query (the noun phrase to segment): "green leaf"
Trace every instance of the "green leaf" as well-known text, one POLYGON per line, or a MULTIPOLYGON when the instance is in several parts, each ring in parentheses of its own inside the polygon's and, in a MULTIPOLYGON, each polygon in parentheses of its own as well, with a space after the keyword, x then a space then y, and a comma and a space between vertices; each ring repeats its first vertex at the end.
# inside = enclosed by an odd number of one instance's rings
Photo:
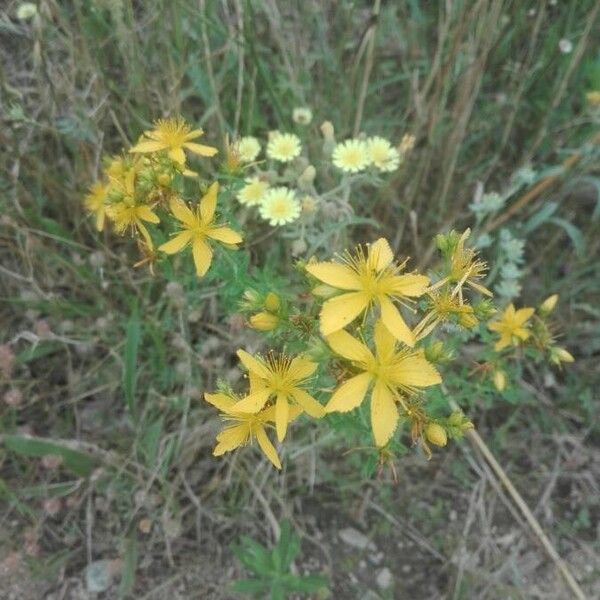
POLYGON ((524 233, 529 233, 533 231, 538 227, 549 220, 559 206, 558 202, 548 202, 547 204, 543 205, 541 209, 536 212, 525 224, 523 228, 524 233))
POLYGON ((158 453, 162 429, 163 418, 161 417, 152 423, 144 429, 140 443, 140 448, 141 450, 147 465, 151 466, 155 463, 158 453))
POLYGON ((234 592, 241 593, 245 593, 254 594, 260 592, 264 592, 270 589, 270 583, 267 581, 259 579, 242 579, 237 581, 232 584, 231 588, 234 592))
POLYGON ((135 398, 137 378, 137 360, 138 350, 141 334, 141 326, 136 307, 129 320, 126 331, 126 339, 124 353, 124 363, 123 382, 125 398, 131 417, 135 419, 136 413, 136 398, 135 398))
POLYGON ((21 455, 33 457, 40 457, 50 455, 57 455, 62 457, 63 461, 63 465, 77 475, 82 477, 86 477, 93 471, 97 464, 97 460, 86 453, 73 449, 52 441, 24 435, 4 435, 2 440, 7 448, 21 455))
POLYGON ((120 584, 119 587, 119 597, 122 598, 132 591, 135 581, 135 576, 138 557, 137 541, 134 536, 125 538, 123 556, 123 566, 120 584))
POLYGON ((293 577, 287 585, 288 590, 307 593, 315 593, 328 586, 329 582, 328 577, 317 575, 308 575, 301 577, 293 577))
POLYGON ((554 224, 564 229, 573 244, 576 253, 578 257, 582 257, 585 252, 585 242, 580 229, 571 223, 561 218, 555 217, 548 220, 554 224))

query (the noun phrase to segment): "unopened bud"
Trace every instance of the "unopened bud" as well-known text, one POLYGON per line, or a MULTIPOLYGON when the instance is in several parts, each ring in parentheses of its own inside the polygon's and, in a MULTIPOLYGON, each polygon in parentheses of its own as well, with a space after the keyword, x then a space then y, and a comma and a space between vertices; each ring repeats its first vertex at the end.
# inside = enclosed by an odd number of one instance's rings
POLYGON ((500 370, 496 370, 493 375, 493 382, 496 389, 501 392, 505 389, 506 385, 506 375, 504 371, 500 370))
POLYGON ((557 303, 559 298, 558 294, 553 294, 547 298, 543 301, 539 308, 539 312, 540 316, 546 316, 550 314, 554 309, 557 303))
POLYGON ((278 326, 279 322, 279 318, 275 315, 271 313, 263 311, 254 315, 250 316, 249 322, 250 326, 255 329, 261 331, 270 331, 274 329, 278 326))
POLYGON ((426 437, 429 442, 435 445, 440 447, 444 447, 447 443, 447 434, 444 428, 440 425, 432 422, 427 425, 424 432, 426 437))
POLYGON ((559 365, 563 362, 567 363, 571 363, 575 360, 572 354, 565 349, 559 347, 555 347, 551 349, 551 361, 555 364, 559 365))
POLYGON ((279 296, 273 292, 269 292, 265 297, 264 306, 268 311, 273 312, 277 312, 281 305, 279 296))
POLYGON ((304 191, 311 191, 316 175, 316 168, 312 165, 308 165, 299 177, 298 176, 297 182, 298 188, 304 191))
POLYGON ((171 180, 171 176, 165 173, 163 173, 159 175, 157 179, 160 186, 165 187, 166 187, 170 184, 171 180))

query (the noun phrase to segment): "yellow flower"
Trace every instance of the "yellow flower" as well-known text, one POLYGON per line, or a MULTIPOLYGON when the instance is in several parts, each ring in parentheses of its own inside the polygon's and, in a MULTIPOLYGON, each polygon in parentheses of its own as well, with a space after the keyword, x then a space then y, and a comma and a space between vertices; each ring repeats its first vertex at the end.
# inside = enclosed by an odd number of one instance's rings
POLYGON ((363 140, 351 139, 336 145, 333 150, 332 160, 334 165, 343 171, 351 173, 356 173, 366 168, 370 162, 370 158, 367 144, 363 140))
POLYGON ((424 357, 422 351, 396 350, 396 341, 381 321, 377 321, 374 330, 375 355, 370 351, 368 347, 345 331, 339 331, 327 337, 327 342, 336 353, 350 361, 360 372, 340 385, 333 394, 326 407, 326 412, 347 412, 359 406, 363 401, 372 384, 371 403, 371 423, 375 441, 378 446, 384 446, 389 440, 396 429, 399 417, 396 400, 403 404, 402 395, 415 393, 418 388, 427 387, 441 383, 441 378, 437 370, 424 357))
POLYGON ((160 119, 154 123, 155 129, 144 132, 145 139, 143 138, 129 151, 133 153, 150 153, 166 150, 170 158, 181 165, 185 164, 185 157, 184 148, 200 156, 211 157, 219 152, 216 148, 195 143, 191 141, 203 135, 203 129, 193 129, 180 117, 168 119, 160 119))
POLYGON ((256 413, 262 409, 270 399, 275 399, 275 420, 278 439, 280 442, 284 439, 289 421, 290 401, 298 405, 312 417, 319 418, 325 414, 324 407, 309 394, 304 388, 306 381, 317 369, 317 364, 300 356, 293 358, 283 355, 270 354, 264 359, 256 358, 240 349, 237 354, 243 365, 248 369, 250 376, 256 380, 254 390, 245 398, 234 405, 234 410, 245 413, 256 413))
MULTIPOLYGON (((485 261, 479 259, 477 251, 471 248, 465 248, 466 241, 470 235, 471 231, 468 227, 461 235, 455 245, 448 262, 448 274, 439 281, 431 286, 430 290, 435 290, 447 283, 455 284, 452 295, 458 295, 460 303, 463 303, 463 286, 466 284, 482 294, 492 297, 492 292, 476 281, 483 278, 487 271, 487 265, 485 261)), ((451 232, 451 236, 456 235, 455 232, 451 232)))
POLYGON ((399 167, 401 160, 399 151, 391 145, 389 141, 381 137, 373 137, 367 140, 368 155, 371 163, 379 170, 385 172, 390 172, 395 170, 399 167))
POLYGON ((513 304, 510 304, 505 310, 500 319, 492 322, 488 325, 489 330, 500 333, 500 339, 495 345, 495 350, 498 351, 510 345, 518 345, 521 341, 525 341, 530 335, 530 330, 526 327, 526 323, 534 313, 534 309, 528 307, 516 310, 513 304))
POLYGON ((106 205, 105 203, 108 189, 108 185, 104 184, 100 182, 96 182, 90 189, 88 194, 84 197, 84 204, 87 210, 95 216, 96 222, 96 228, 98 231, 102 231, 104 227, 106 209, 106 205))
POLYGON ((268 157, 283 162, 288 162, 300 155, 301 149, 301 143, 299 138, 294 134, 275 132, 272 135, 268 143, 266 152, 268 157))
POLYGON ((440 323, 446 322, 454 319, 457 324, 467 329, 473 328, 478 324, 478 320, 471 305, 460 302, 457 296, 452 294, 449 290, 445 289, 440 292, 435 291, 428 292, 429 298, 429 311, 418 324, 413 331, 418 339, 422 339, 428 335, 440 323))
POLYGON ((113 221, 115 229, 119 234, 123 234, 127 228, 131 229, 133 234, 136 230, 142 234, 149 248, 153 247, 152 241, 148 231, 143 222, 148 222, 156 224, 160 222, 159 218, 152 210, 149 206, 136 200, 135 195, 135 179, 137 175, 137 168, 134 166, 124 173, 121 178, 111 178, 111 185, 112 189, 121 195, 121 200, 107 207, 106 212, 107 216, 113 221))
POLYGON ((209 188, 207 192, 200 200, 194 213, 183 201, 173 197, 170 202, 171 213, 182 223, 182 229, 169 241, 161 245, 158 249, 168 254, 173 254, 181 251, 190 243, 197 274, 200 278, 205 275, 211 264, 213 252, 206 240, 211 239, 227 245, 238 245, 242 240, 241 235, 228 227, 214 223, 219 183, 215 182, 209 188))
POLYGON ((247 163, 254 161, 260 152, 261 148, 259 141, 254 136, 247 136, 239 139, 236 143, 237 152, 241 161, 247 163))
MULTIPOLYGON (((270 407, 255 414, 240 412, 233 409, 239 399, 223 393, 210 394, 205 392, 205 400, 220 410, 223 420, 232 422, 217 435, 217 444, 213 451, 213 456, 220 456, 250 442, 255 438, 262 451, 276 468, 281 469, 281 463, 276 450, 265 431, 267 424, 275 422, 275 407, 270 407)), ((300 412, 294 409, 289 414, 290 423, 300 412)))
POLYGON ((382 321, 395 338, 412 347, 415 343, 415 337, 392 300, 406 301, 409 297, 418 297, 424 294, 429 283, 428 277, 414 273, 399 275, 406 263, 399 264, 394 262, 393 253, 387 241, 381 238, 369 246, 366 256, 362 247, 358 247, 354 255, 347 254, 343 257, 344 263, 334 262, 325 262, 309 264, 306 268, 309 273, 327 285, 345 292, 328 300, 323 305, 320 315, 321 331, 323 335, 327 336, 343 328, 376 303, 379 307, 382 321))
POLYGON ((294 192, 286 187, 282 186, 273 188, 267 191, 262 200, 259 207, 259 212, 262 218, 268 221, 271 226, 284 225, 294 221, 299 217, 301 210, 301 205, 295 196, 294 192))
POLYGON ((249 206, 259 205, 262 201, 269 187, 268 182, 262 180, 258 177, 252 177, 245 180, 246 185, 239 191, 236 197, 241 204, 249 206))

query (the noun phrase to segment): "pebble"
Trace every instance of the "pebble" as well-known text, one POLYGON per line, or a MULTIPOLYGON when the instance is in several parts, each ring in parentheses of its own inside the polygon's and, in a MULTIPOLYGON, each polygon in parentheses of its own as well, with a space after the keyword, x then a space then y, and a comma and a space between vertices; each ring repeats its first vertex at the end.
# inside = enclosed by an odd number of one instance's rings
POLYGON ((376 582, 378 586, 381 590, 386 590, 391 586, 392 582, 392 574, 389 568, 385 567, 379 571, 376 577, 376 582))

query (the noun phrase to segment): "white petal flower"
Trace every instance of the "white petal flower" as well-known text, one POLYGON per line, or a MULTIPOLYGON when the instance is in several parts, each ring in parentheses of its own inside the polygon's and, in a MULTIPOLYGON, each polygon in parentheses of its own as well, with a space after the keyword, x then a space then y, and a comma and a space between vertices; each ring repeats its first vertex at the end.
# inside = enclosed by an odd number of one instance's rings
POLYGON ((237 198, 240 203, 247 206, 252 206, 259 205, 263 199, 269 187, 268 183, 262 180, 258 177, 252 177, 245 180, 246 184, 237 194, 237 198))
POLYGON ((385 172, 390 172, 398 169, 401 159, 399 151, 391 145, 389 141, 381 137, 372 137, 367 142, 368 150, 370 161, 378 170, 385 172))
POLYGON ((288 162, 300 155, 301 149, 301 143, 299 138, 294 134, 275 132, 271 137, 267 146, 267 157, 283 162, 288 162))
POLYGON ((247 136, 239 139, 236 144, 236 149, 239 155, 240 160, 245 163, 254 161, 260 152, 261 147, 259 141, 254 136, 247 136))
POLYGON ((334 148, 332 158, 334 165, 343 171, 353 173, 359 172, 367 167, 370 161, 367 145, 364 141, 356 139, 350 139, 338 144, 334 148))
POLYGON ((272 188, 268 191, 260 204, 259 211, 262 218, 268 221, 271 226, 284 225, 296 220, 299 216, 301 211, 301 206, 293 191, 284 186, 272 188))

